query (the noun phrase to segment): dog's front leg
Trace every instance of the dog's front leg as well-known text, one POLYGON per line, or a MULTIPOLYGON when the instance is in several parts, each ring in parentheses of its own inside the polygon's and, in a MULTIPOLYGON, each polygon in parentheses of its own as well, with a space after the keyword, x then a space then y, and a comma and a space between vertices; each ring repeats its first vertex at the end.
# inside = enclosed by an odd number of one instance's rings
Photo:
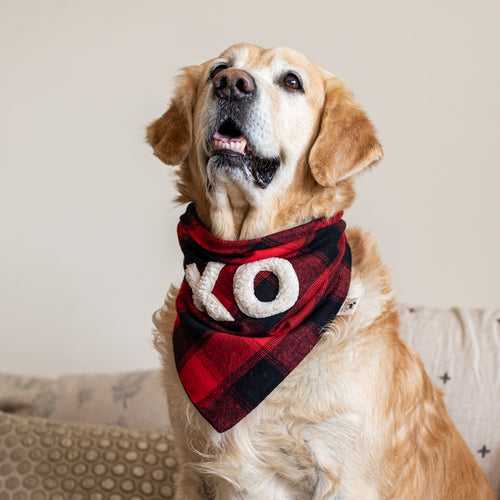
POLYGON ((162 374, 167 396, 167 404, 169 411, 171 430, 174 436, 176 452, 181 468, 179 476, 176 482, 176 489, 175 500, 208 500, 203 491, 203 485, 198 473, 186 464, 198 460, 188 446, 190 440, 187 415, 190 403, 182 387, 176 370, 172 340, 172 331, 176 315, 175 306, 175 300, 178 291, 172 286, 168 293, 164 305, 153 315, 153 322, 157 330, 155 336, 155 345, 161 356, 163 368, 162 374))
POLYGON ((304 500, 303 496, 297 494, 297 489, 292 487, 283 481, 275 477, 263 478, 256 478, 252 485, 248 485, 243 489, 239 489, 223 479, 214 481, 213 487, 214 496, 213 500, 304 500))
POLYGON ((181 471, 180 477, 176 484, 176 489, 175 500, 208 500, 204 492, 203 485, 200 477, 187 467, 183 467, 181 471))
POLYGON ((198 472, 194 470, 190 463, 197 462, 199 458, 194 454, 187 444, 191 438, 190 438, 185 419, 187 402, 184 393, 180 390, 178 386, 174 387, 170 386, 170 394, 174 397, 169 401, 169 405, 176 450, 181 469, 179 476, 176 482, 176 493, 175 500, 210 500, 205 492, 203 482, 198 472), (180 413, 184 418, 180 418, 180 413))
POLYGON ((339 499, 337 486, 336 481, 332 481, 332 477, 327 474, 320 472, 312 498, 312 500, 337 500, 339 499))

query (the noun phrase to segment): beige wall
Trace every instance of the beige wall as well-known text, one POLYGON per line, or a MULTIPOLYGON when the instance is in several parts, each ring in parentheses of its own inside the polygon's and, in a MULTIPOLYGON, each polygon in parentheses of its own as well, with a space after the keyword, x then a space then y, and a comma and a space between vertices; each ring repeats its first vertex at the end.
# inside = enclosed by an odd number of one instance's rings
POLYGON ((235 41, 253 41, 266 46, 293 46, 342 77, 350 85, 377 125, 387 154, 383 163, 360 180, 358 203, 346 218, 375 232, 384 258, 392 269, 399 299, 416 304, 500 306, 500 232, 498 223, 500 186, 500 127, 499 2, 432 1, 298 2, 185 2, 117 0, 55 1, 2 0, 0 7, 1 90, 0 95, 0 370, 48 374, 64 371, 114 370, 156 366, 157 360, 150 343, 150 317, 170 283, 181 278, 181 261, 173 232, 180 210, 174 207, 170 170, 157 161, 143 142, 144 124, 163 111, 177 67, 207 59, 235 41))

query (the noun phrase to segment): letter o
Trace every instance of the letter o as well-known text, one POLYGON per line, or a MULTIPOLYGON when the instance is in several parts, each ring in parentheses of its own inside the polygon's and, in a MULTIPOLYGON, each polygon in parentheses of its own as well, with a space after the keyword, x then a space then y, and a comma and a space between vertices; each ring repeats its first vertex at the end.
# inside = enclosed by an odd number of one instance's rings
POLYGON ((233 291, 236 303, 241 311, 248 316, 255 318, 263 318, 284 312, 292 307, 297 301, 299 294, 299 284, 297 275, 291 263, 283 258, 274 257, 245 264, 239 267, 235 273, 233 284, 233 291), (266 302, 260 300, 255 296, 254 281, 257 274, 263 271, 267 271, 272 273, 278 277, 279 287, 278 293, 274 300, 266 302))

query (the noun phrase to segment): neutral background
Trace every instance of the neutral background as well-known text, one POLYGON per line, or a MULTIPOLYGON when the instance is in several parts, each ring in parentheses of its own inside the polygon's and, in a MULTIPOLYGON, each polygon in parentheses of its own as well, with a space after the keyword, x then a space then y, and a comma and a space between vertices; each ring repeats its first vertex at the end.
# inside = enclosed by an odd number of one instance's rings
POLYGON ((159 304, 170 283, 181 278, 181 263, 174 232, 180 209, 174 206, 171 170, 155 159, 143 140, 145 124, 162 112, 168 101, 173 76, 179 67, 210 58, 235 41, 252 41, 265 46, 292 46, 345 79, 376 123, 387 154, 382 164, 359 180, 357 206, 346 216, 349 224, 359 224, 377 234, 383 257, 392 269, 395 286, 401 302, 440 306, 500 306, 500 199, 500 66, 498 62, 500 5, 499 1, 327 1, 184 2, 119 0, 54 1, 0 1, 0 128, 0 370, 35 374, 144 368, 159 364, 151 346, 151 313, 159 304))

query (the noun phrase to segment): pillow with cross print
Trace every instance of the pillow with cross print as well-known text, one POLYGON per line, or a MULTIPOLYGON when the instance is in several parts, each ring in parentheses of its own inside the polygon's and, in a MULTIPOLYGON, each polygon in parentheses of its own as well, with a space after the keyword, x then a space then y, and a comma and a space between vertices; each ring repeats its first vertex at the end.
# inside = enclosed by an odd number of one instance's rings
POLYGON ((448 410, 460 432, 483 469, 496 492, 500 492, 500 405, 498 397, 500 393, 500 379, 498 375, 498 361, 500 357, 500 310, 460 309, 438 310, 440 309, 407 307, 401 306, 402 336, 420 355, 435 385, 443 391, 448 410))

